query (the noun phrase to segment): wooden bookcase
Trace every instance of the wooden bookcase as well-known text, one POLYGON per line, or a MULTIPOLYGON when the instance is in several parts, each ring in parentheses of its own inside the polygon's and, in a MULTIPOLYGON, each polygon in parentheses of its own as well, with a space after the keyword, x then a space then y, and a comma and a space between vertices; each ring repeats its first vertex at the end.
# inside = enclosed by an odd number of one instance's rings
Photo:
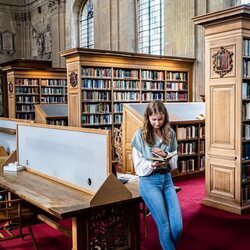
POLYGON ((67 126, 68 124, 68 109, 67 104, 39 104, 35 105, 35 122, 38 123, 45 124, 56 125, 67 126))
MULTIPOLYGON (((205 103, 165 103, 169 114, 172 128, 176 131, 176 135, 178 144, 178 171, 173 172, 173 176, 177 177, 201 173, 205 171, 205 121, 197 119, 197 116, 201 114, 204 116, 205 110, 205 103)), ((130 173, 135 174, 132 161, 132 154, 131 141, 136 130, 143 126, 143 115, 146 108, 147 104, 125 104, 123 112, 124 117, 123 124, 123 136, 122 141, 123 155, 123 159, 121 172, 130 173)))
POLYGON ((157 56, 143 54, 101 50, 76 48, 61 52, 61 55, 66 58, 68 82, 70 83, 68 88, 69 108, 69 125, 107 129, 119 128, 122 123, 122 108, 124 103, 140 103, 147 102, 154 99, 159 99, 163 101, 180 102, 178 101, 187 102, 192 100, 192 72, 194 59, 184 58, 157 56))
POLYGON ((35 118, 35 111, 34 104, 45 104, 50 103, 54 104, 61 103, 67 103, 67 87, 66 70, 59 68, 41 68, 34 66, 33 68, 31 65, 24 67, 25 66, 14 65, 14 66, 10 64, 3 67, 3 69, 6 73, 7 77, 8 93, 8 99, 9 117, 12 118, 34 120, 35 118))
POLYGON ((239 6, 194 18, 195 24, 204 26, 205 30, 205 41, 206 47, 205 54, 206 66, 205 70, 206 74, 205 84, 206 88, 206 196, 203 204, 239 214, 245 213, 250 211, 250 141, 249 133, 250 119, 250 91, 250 32, 249 28, 250 24, 250 5, 239 6))

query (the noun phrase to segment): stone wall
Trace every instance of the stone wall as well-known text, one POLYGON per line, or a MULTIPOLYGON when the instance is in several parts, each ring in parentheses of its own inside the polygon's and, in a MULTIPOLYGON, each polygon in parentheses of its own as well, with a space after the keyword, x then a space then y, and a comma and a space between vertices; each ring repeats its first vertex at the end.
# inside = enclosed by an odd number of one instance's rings
MULTIPOLYGON (((78 23, 80 10, 87 0, 11 0, 0 0, 0 32, 5 32, 4 35, 7 40, 5 45, 6 51, 0 53, 0 63, 18 58, 51 60, 53 67, 65 67, 65 59, 61 58, 59 52, 70 48, 79 47, 79 34, 78 23), (12 52, 10 42, 13 37, 14 41, 14 49, 12 52)), ((239 3, 239 0, 165 0, 165 45, 164 47, 165 55, 196 58, 194 73, 193 100, 200 101, 200 95, 204 93, 204 36, 202 27, 195 26, 192 20, 193 17, 233 6, 239 3)), ((137 52, 137 47, 136 0, 93 0, 94 10, 94 25, 95 47, 101 49, 133 52, 137 52)))

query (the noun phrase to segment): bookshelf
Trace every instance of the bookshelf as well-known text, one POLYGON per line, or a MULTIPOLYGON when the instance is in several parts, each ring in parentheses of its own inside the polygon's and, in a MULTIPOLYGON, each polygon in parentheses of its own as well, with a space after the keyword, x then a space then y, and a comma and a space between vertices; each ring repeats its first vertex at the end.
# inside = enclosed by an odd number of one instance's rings
POLYGON ((32 120, 36 119, 35 118, 35 104, 62 104, 67 103, 67 88, 66 69, 56 68, 37 67, 35 63, 33 68, 31 64, 25 65, 14 65, 10 64, 4 66, 2 70, 6 72, 7 77, 8 95, 8 99, 9 117, 12 118, 32 120))
POLYGON ((92 49, 77 48, 60 52, 66 58, 67 72, 69 85, 68 89, 69 107, 69 125, 74 126, 79 126, 114 130, 114 128, 120 128, 123 118, 123 104, 130 103, 139 103, 148 102, 153 99, 158 99, 171 102, 187 102, 192 100, 192 74, 194 59, 184 58, 158 56, 134 53, 130 53, 92 49))
MULTIPOLYGON (((205 173, 205 121, 197 119, 198 114, 205 114, 205 103, 166 103, 166 105, 169 115, 171 123, 171 127, 175 130, 178 144, 178 171, 173 171, 173 177, 178 177, 205 173)), ((123 135, 122 142, 123 154, 122 166, 120 170, 122 172, 135 174, 132 161, 132 154, 131 141, 135 132, 143 125, 143 115, 147 105, 146 103, 138 104, 133 103, 131 104, 125 104, 123 112, 124 117, 123 124, 123 135)))
POLYGON ((55 125, 66 126, 68 125, 68 109, 67 104, 38 104, 33 106, 35 106, 35 121, 36 123, 45 124, 55 125))
POLYGON ((249 111, 250 100, 249 96, 250 74, 250 32, 248 28, 250 23, 250 6, 246 5, 243 5, 193 18, 196 24, 201 25, 205 28, 205 38, 206 48, 205 52, 206 64, 205 70, 206 74, 206 126, 206 194, 203 204, 238 214, 249 213, 250 209, 250 197, 249 193, 250 187, 250 149, 249 130, 250 120, 249 111))

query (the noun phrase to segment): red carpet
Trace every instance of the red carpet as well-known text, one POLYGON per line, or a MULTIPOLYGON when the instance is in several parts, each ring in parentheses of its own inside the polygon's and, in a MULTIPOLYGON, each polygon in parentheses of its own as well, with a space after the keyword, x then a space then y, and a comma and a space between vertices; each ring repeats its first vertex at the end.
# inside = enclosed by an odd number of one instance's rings
MULTIPOLYGON (((184 228, 182 236, 177 246, 177 250, 227 250, 250 249, 249 243, 250 227, 250 215, 239 216, 205 206, 201 204, 205 194, 204 177, 175 182, 176 185, 181 187, 182 189, 178 194, 181 204, 183 215, 184 228)), ((44 224, 33 225, 33 229, 39 250, 67 250, 71 249, 71 240, 57 231, 44 224)), ((148 218, 148 239, 145 238, 142 224, 142 233, 141 250, 161 250, 158 238, 158 233, 152 217, 150 215, 148 218)), ((33 250, 32 243, 29 237, 24 240, 19 239, 0 243, 0 250, 5 250, 9 249, 18 250, 33 250)))

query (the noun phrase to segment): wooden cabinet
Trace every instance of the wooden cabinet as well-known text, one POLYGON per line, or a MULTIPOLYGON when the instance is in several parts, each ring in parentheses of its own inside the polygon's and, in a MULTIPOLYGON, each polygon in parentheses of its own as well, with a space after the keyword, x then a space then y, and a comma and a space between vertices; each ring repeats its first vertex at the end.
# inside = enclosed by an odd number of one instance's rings
POLYGON ((163 101, 180 102, 192 101, 192 72, 194 59, 184 58, 157 56, 143 54, 89 49, 70 49, 61 53, 66 59, 68 80, 70 84, 68 89, 69 105, 69 125, 99 128, 112 130, 122 124, 122 118, 123 104, 128 103, 140 103, 158 99, 163 101))
MULTIPOLYGON (((205 103, 165 103, 170 117, 171 127, 175 130, 178 144, 178 153, 179 157, 178 162, 178 171, 172 172, 174 177, 201 173, 205 171, 205 121, 197 119, 198 115, 205 115, 205 103)), ((123 124, 123 136, 122 140, 123 144, 123 162, 121 171, 135 174, 132 161, 132 154, 131 141, 135 132, 143 125, 143 117, 147 104, 125 104, 123 112, 124 117, 123 124)))
POLYGON ((250 38, 250 6, 244 5, 201 16, 194 17, 195 24, 204 26, 205 30, 205 65, 206 77, 205 82, 206 90, 206 196, 204 204, 231 212, 241 214, 250 210, 250 184, 249 180, 250 176, 250 148, 249 127, 250 123, 249 108, 250 99, 249 98, 250 70, 249 58, 250 52, 249 42, 250 38))
POLYGON ((56 125, 67 126, 68 122, 68 109, 67 104, 39 104, 35 105, 35 122, 38 123, 45 124, 56 125))
POLYGON ((38 104, 53 103, 51 104, 63 103, 67 103, 67 89, 66 70, 57 68, 41 68, 37 67, 35 68, 30 65, 25 67, 17 65, 5 65, 2 69, 6 72, 7 78, 8 93, 8 97, 9 117, 12 118, 35 120, 35 110, 34 105, 38 104))

